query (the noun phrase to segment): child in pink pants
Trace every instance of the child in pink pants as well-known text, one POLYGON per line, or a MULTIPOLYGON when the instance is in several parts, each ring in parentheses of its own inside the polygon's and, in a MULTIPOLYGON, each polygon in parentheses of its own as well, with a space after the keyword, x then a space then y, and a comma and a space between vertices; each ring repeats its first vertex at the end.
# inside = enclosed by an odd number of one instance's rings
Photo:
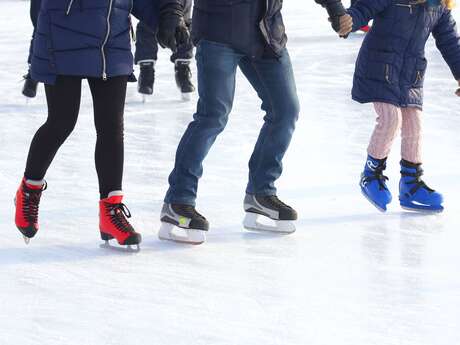
POLYGON ((427 39, 432 34, 443 57, 449 66, 456 80, 460 80, 460 39, 451 12, 452 0, 361 0, 354 3, 346 16, 342 17, 339 34, 345 36, 365 25, 373 18, 375 24, 365 38, 357 60, 352 93, 353 99, 361 103, 373 103, 377 116, 377 123, 368 148, 368 156, 361 179, 361 190, 365 197, 381 211, 386 211, 392 197, 386 183, 388 179, 383 173, 395 136, 401 132, 402 143, 401 152, 401 176, 399 192, 400 205, 405 209, 427 212, 443 212, 443 196, 429 187, 421 179, 423 172, 421 168, 422 158, 421 152, 422 126, 423 85, 427 63, 424 50, 427 39))

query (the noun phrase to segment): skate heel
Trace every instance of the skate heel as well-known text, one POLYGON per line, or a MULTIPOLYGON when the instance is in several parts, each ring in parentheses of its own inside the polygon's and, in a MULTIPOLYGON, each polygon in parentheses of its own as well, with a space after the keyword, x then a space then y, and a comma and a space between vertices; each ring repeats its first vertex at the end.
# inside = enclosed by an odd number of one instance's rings
POLYGON ((105 233, 101 231, 100 234, 102 240, 108 242, 110 240, 114 239, 114 237, 112 235, 105 233))

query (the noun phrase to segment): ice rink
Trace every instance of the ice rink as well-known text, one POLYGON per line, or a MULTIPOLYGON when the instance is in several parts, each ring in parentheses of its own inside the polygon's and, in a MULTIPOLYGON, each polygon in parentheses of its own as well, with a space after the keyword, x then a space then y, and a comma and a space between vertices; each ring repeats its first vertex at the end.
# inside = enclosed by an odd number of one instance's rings
MULTIPOLYGON (((195 101, 180 102, 168 53, 163 50, 157 65, 156 94, 143 105, 134 84, 129 85, 125 124, 126 153, 124 187, 127 204, 133 214, 132 223, 144 236, 141 253, 129 254, 100 248, 98 225, 98 190, 93 158, 95 137, 90 96, 86 83, 78 126, 59 152, 47 176, 49 186, 42 198, 39 233, 27 247, 13 224, 13 197, 21 178, 31 137, 47 116, 42 85, 37 98, 28 103, 20 93, 31 30, 27 1, 0 1, 0 326, 0 345, 396 345, 460 345, 460 99, 455 97, 456 83, 431 39, 427 47, 428 68, 425 93, 425 160, 426 182, 444 194, 446 211, 440 215, 421 215, 403 212, 395 201, 387 214, 381 214, 362 197, 358 184, 374 120, 373 107, 352 102, 350 94, 354 62, 363 37, 360 33, 342 41, 330 30, 325 11, 311 1, 286 0, 284 13, 302 110, 295 137, 285 160, 285 173, 278 183, 279 197, 300 211, 296 234, 285 236, 245 232, 241 226, 248 161, 263 119, 259 100, 247 81, 239 75, 235 107, 227 128, 219 138, 205 162, 205 174, 200 184, 198 208, 212 223, 207 242, 199 247, 160 242, 157 238, 160 211, 176 146, 195 109, 195 101)), ((399 140, 389 160, 390 187, 396 197, 399 177, 399 140)))

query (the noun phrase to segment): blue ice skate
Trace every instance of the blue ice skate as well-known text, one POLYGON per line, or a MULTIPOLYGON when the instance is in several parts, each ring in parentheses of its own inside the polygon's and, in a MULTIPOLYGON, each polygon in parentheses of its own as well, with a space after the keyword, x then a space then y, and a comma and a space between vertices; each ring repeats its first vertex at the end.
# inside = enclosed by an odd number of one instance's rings
POLYGON ((383 172, 386 168, 386 159, 376 159, 368 155, 364 171, 361 176, 360 184, 363 195, 378 209, 383 212, 387 211, 387 206, 392 200, 392 196, 386 185, 387 177, 383 175, 383 172))
POLYGON ((420 164, 416 164, 403 160, 402 159, 401 164, 400 196, 399 197, 402 208, 413 211, 432 213, 441 213, 444 209, 442 205, 443 201, 443 195, 428 187, 422 179, 423 171, 420 164))

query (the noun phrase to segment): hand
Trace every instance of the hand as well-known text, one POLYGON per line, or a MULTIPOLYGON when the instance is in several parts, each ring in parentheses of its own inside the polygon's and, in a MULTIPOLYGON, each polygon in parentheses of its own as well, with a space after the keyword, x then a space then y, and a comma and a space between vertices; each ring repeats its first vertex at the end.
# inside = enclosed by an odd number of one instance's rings
MULTIPOLYGON (((460 88, 458 88, 455 93, 459 98, 460 96, 460 88)), ((458 80, 458 84, 460 87, 460 80, 458 80)))
POLYGON ((345 14, 339 18, 339 28, 338 33, 341 37, 345 37, 352 31, 353 25, 353 20, 351 16, 347 14, 345 14))
POLYGON ((183 18, 182 13, 176 10, 171 11, 165 11, 160 15, 160 19, 157 37, 159 44, 164 48, 170 48, 173 52, 177 52, 177 46, 185 43, 189 41, 190 35, 187 27, 183 18))

